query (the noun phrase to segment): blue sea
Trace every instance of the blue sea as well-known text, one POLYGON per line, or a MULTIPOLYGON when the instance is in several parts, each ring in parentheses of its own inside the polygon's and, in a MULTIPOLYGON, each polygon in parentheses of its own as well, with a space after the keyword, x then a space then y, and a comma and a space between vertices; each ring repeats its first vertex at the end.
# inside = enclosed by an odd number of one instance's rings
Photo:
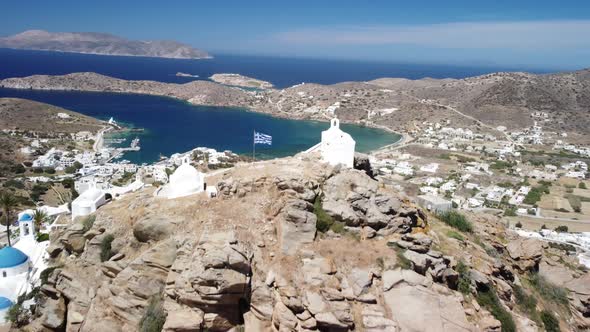
MULTIPOLYGON (((319 141, 321 131, 328 127, 328 123, 321 122, 281 119, 236 108, 196 106, 170 98, 145 95, 0 89, 0 97, 16 97, 34 100, 58 106, 101 119, 113 118, 132 127, 143 128, 144 132, 133 134, 126 143, 137 134, 141 141, 141 151, 127 153, 124 158, 136 163, 153 162, 163 155, 186 151, 199 146, 203 146, 245 154, 251 153, 253 130, 259 131, 273 136, 273 146, 257 146, 257 156, 263 158, 281 157, 294 154, 306 149, 319 141)), ((193 60, 89 55, 68 53, 0 49, 0 78, 20 77, 38 74, 48 74, 53 75, 89 71, 129 80, 153 80, 167 82, 184 83, 196 79, 206 79, 214 73, 237 73, 268 81, 280 88, 304 82, 330 84, 345 81, 364 81, 382 77, 401 77, 414 79, 425 77, 443 78, 448 77, 458 78, 482 74, 505 69, 361 62, 246 56, 216 55, 214 59, 193 60), (196 78, 174 76, 178 71, 200 76, 196 78)), ((397 141, 401 136, 380 130, 351 125, 342 125, 343 129, 351 134, 356 141, 358 151, 367 152, 397 141)))

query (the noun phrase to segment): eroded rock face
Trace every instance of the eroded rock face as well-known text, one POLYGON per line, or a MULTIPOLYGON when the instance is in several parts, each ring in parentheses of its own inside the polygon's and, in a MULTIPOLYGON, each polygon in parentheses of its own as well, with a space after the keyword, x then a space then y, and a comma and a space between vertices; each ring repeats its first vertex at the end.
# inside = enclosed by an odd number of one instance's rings
POLYGON ((528 238, 518 238, 518 239, 511 241, 506 248, 510 256, 516 263, 514 267, 522 271, 537 271, 539 263, 541 260, 543 254, 544 244, 539 240, 528 238))
POLYGON ((403 203, 401 199, 392 195, 379 192, 377 182, 372 179, 361 171, 355 170, 342 170, 327 180, 324 185, 323 209, 333 218, 343 222, 350 227, 357 227, 368 226, 375 230, 380 235, 388 235, 394 233, 406 233, 413 227, 425 225, 426 217, 421 211, 403 203))
POLYGON ((108 283, 104 283, 98 288, 85 321, 82 326, 82 330, 94 331, 94 326, 99 326, 112 312, 112 317, 118 321, 118 325, 124 329, 132 329, 137 327, 151 298, 162 293, 171 267, 176 258, 177 243, 173 238, 159 243, 146 251, 130 263, 108 283))
POLYGON ((391 313, 396 319, 401 331, 472 331, 473 327, 467 320, 464 310, 461 304, 460 296, 440 294, 430 289, 420 286, 414 286, 406 284, 399 284, 399 285, 384 293, 385 302, 391 313), (416 316, 419 312, 419 318, 416 316))
POLYGON ((310 203, 300 199, 290 199, 277 217, 276 225, 278 225, 281 247, 283 254, 293 254, 304 245, 312 243, 315 239, 316 231, 317 218, 313 211, 313 207, 310 203))
POLYGON ((199 242, 193 244, 189 242, 179 249, 178 256, 167 279, 166 294, 177 302, 190 308, 196 308, 207 313, 213 313, 221 317, 208 321, 207 316, 205 318, 205 324, 209 329, 216 330, 220 327, 215 322, 223 319, 236 326, 241 321, 241 305, 246 307, 250 299, 250 282, 252 253, 248 245, 238 242, 232 232, 225 233, 204 234, 199 242))

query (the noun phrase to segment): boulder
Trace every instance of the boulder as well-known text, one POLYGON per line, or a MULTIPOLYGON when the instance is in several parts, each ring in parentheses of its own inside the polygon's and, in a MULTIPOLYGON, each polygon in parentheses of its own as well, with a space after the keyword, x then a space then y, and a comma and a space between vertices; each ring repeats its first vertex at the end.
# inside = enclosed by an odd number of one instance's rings
POLYGON ((163 217, 151 217, 153 218, 143 219, 136 223, 133 229, 133 233, 136 239, 141 242, 158 241, 165 239, 170 236, 174 229, 174 225, 169 221, 169 218, 163 217))
POLYGON ((421 285, 425 285, 425 286, 429 284, 428 280, 423 276, 417 273, 412 270, 404 270, 397 268, 399 269, 385 271, 382 276, 383 292, 387 291, 391 289, 399 284, 404 283, 413 286, 421 285))
POLYGON ((199 331, 202 329, 204 318, 204 314, 202 310, 196 309, 191 309, 186 308, 179 310, 175 310, 168 312, 165 323, 162 330, 164 332, 184 332, 199 331))
POLYGON ((402 255, 411 262, 413 270, 423 275, 424 275, 429 268, 435 266, 439 263, 443 262, 443 258, 435 258, 426 254, 422 254, 411 250, 406 250, 402 255))
POLYGON ((369 156, 366 154, 358 153, 358 152, 354 154, 354 159, 353 168, 357 170, 363 171, 366 175, 372 178, 374 178, 373 170, 369 159, 369 156))
MULTIPOLYGON (((240 320, 240 306, 245 304, 251 293, 250 286, 251 267, 252 255, 250 245, 238 242, 233 232, 219 232, 202 236, 202 242, 195 244, 187 243, 178 251, 176 259, 171 268, 174 277, 166 283, 166 293, 180 303, 188 307, 201 309, 208 314, 212 313, 218 315, 214 321, 226 321, 230 324, 237 324, 240 320)), ((256 294, 257 313, 262 317, 267 317, 269 312, 265 306, 269 299, 269 295, 264 288, 258 288, 256 294)))
POLYGON ((355 297, 365 293, 371 285, 372 281, 373 273, 368 270, 356 268, 353 268, 348 276, 349 283, 353 290, 355 297))
POLYGON ((399 284, 399 285, 384 293, 385 304, 390 313, 396 320, 401 331, 430 331, 434 332, 459 331, 470 331, 474 330, 470 323, 468 322, 459 296, 440 294, 428 288, 421 286, 413 286, 406 284, 399 284))
POLYGON ((313 242, 315 238, 317 218, 313 212, 313 206, 309 203, 303 200, 297 199, 292 199, 286 203, 278 217, 279 236, 282 250, 284 254, 291 255, 297 252, 302 246, 313 242))
POLYGON ((285 306, 282 302, 278 301, 274 308, 272 318, 272 322, 275 328, 280 331, 287 329, 289 330, 293 330, 297 327, 298 323, 298 319, 289 308, 285 306))
POLYGON ((539 263, 541 260, 545 246, 542 241, 530 238, 520 238, 510 241, 506 247, 509 255, 515 263, 514 267, 524 272, 529 271, 537 271, 539 263))
POLYGON ((59 297, 58 299, 48 299, 42 308, 41 324, 45 327, 52 330, 59 330, 63 328, 65 323, 66 313, 66 307, 65 302, 63 297, 59 297))

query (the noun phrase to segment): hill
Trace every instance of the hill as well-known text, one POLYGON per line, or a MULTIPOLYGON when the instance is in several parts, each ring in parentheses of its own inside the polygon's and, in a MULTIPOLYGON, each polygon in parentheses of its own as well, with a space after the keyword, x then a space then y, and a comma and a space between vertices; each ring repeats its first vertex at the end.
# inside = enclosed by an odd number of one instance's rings
POLYGON ((514 132, 531 127, 536 120, 548 131, 568 134, 573 143, 587 143, 590 139, 588 129, 590 123, 590 69, 581 71, 539 75, 527 73, 496 73, 462 79, 437 79, 427 78, 416 80, 393 78, 383 78, 367 82, 344 82, 331 85, 313 84, 300 84, 284 89, 269 89, 257 91, 248 91, 208 81, 194 81, 184 84, 177 84, 149 81, 131 81, 113 78, 93 73, 76 73, 58 76, 38 75, 20 78, 9 78, 0 81, 0 87, 27 89, 97 91, 139 93, 170 96, 197 104, 216 106, 237 106, 282 117, 305 119, 326 120, 336 115, 343 121, 384 127, 401 132, 409 132, 423 127, 425 122, 433 123, 451 121, 453 126, 497 133, 496 127, 503 126, 514 132))
POLYGON ((19 165, 31 157, 21 154, 20 149, 29 145, 34 138, 48 139, 51 144, 58 145, 70 145, 73 141, 70 134, 85 131, 95 133, 103 127, 102 122, 96 119, 58 107, 38 102, 15 98, 0 98, 0 177, 7 177, 19 172, 19 165))
POLYGON ((156 41, 143 41, 131 40, 105 33, 83 32, 49 32, 41 30, 30 30, 18 34, 0 39, 0 47, 6 48, 36 50, 67 52, 106 55, 133 56, 159 57, 164 58, 189 59, 195 59, 210 58, 211 56, 204 51, 194 48, 189 45, 173 41, 162 40, 156 41))
POLYGON ((109 203, 87 219, 75 221, 53 235, 48 250, 53 268, 48 270, 38 293, 38 305, 26 330, 132 331, 227 331, 233 328, 248 331, 508 331, 534 331, 560 324, 563 331, 588 328, 589 273, 576 265, 575 258, 564 254, 564 248, 548 246, 539 240, 520 238, 495 216, 454 214, 454 220, 433 215, 415 206, 392 187, 380 184, 361 171, 327 167, 312 156, 296 157, 242 165, 207 177, 207 183, 220 189, 218 197, 209 198, 202 194, 176 199, 156 198, 151 187, 109 203))

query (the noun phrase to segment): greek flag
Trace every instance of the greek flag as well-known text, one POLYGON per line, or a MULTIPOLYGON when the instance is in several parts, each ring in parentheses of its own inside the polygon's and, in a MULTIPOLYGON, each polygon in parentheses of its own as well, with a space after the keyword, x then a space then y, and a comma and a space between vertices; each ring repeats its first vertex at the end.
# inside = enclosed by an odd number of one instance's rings
POLYGON ((254 132, 254 144, 261 144, 272 145, 272 136, 257 132, 254 132))

